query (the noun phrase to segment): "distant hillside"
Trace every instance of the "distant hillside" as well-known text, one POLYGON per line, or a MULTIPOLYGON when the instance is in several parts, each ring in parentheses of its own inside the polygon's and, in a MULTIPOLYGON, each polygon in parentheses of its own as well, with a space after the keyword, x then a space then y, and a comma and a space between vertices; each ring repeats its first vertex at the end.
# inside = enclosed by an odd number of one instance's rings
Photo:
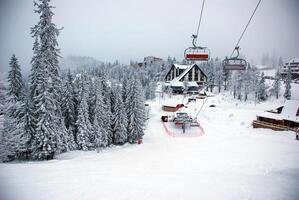
POLYGON ((84 56, 69 56, 65 58, 62 58, 60 61, 60 65, 62 70, 65 69, 70 69, 74 70, 88 68, 102 65, 104 63, 92 57, 84 56))

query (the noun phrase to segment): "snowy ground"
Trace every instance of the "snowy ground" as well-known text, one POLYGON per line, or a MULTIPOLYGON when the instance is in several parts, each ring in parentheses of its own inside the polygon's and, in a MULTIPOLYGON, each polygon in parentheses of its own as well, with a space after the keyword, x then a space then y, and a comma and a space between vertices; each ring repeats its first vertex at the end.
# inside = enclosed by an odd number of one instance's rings
POLYGON ((199 137, 171 137, 167 135, 160 120, 161 114, 161 106, 164 100, 159 99, 151 103, 151 114, 143 145, 130 145, 110 149, 98 154, 94 152, 73 152, 60 155, 58 159, 50 161, 2 164, 0 166, 0 200, 6 200, 59 200, 94 200, 103 199, 107 200, 144 199, 170 199, 174 200, 207 199, 250 199, 259 200, 272 199, 294 200, 299 199, 299 143, 292 132, 275 132, 264 129, 253 129, 250 124, 258 112, 280 105, 277 103, 269 103, 255 105, 251 103, 242 104, 219 95, 209 99, 199 116, 199 120, 204 130, 205 134, 199 137), (212 104, 217 106, 213 108, 208 106, 212 104))

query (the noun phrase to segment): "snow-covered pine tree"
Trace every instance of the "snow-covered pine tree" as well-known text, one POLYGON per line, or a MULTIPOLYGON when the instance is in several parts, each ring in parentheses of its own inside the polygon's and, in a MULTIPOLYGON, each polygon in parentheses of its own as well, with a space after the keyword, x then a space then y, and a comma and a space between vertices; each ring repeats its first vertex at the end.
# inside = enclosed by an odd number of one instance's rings
POLYGON ((78 117, 76 122, 77 128, 77 140, 78 148, 81 150, 87 151, 87 150, 92 148, 93 145, 90 140, 93 135, 93 131, 92 126, 89 119, 88 105, 87 101, 88 93, 87 81, 87 77, 85 73, 84 73, 82 74, 81 75, 81 101, 78 108, 78 117))
MULTIPOLYGON (((130 108, 131 108, 130 106, 132 90, 133 82, 132 78, 128 79, 130 78, 125 78, 123 81, 122 92, 122 96, 125 109, 125 110, 127 121, 129 121, 130 108)), ((129 130, 127 125, 127 127, 127 133, 129 130)), ((130 75, 130 77, 133 77, 133 75, 130 75)))
POLYGON ((135 143, 144 136, 145 116, 144 95, 142 90, 140 81, 138 80, 136 76, 134 76, 130 82, 131 89, 126 103, 128 107, 127 106, 128 126, 128 142, 131 143, 135 143))
POLYGON ((114 87, 113 90, 114 95, 115 99, 114 106, 113 111, 114 109, 113 116, 113 122, 112 120, 113 128, 113 133, 114 135, 113 140, 113 144, 120 145, 121 145, 127 142, 127 137, 128 139, 127 132, 127 119, 123 101, 122 102, 121 92, 120 94, 121 88, 119 87, 114 87))
POLYGON ((249 64, 248 67, 244 72, 243 75, 244 94, 244 101, 247 101, 250 90, 251 82, 251 69, 249 64))
POLYGON ((2 160, 12 160, 16 158, 17 148, 18 143, 20 134, 23 131, 19 125, 20 119, 19 110, 21 103, 23 99, 23 86, 21 70, 16 57, 13 55, 10 61, 9 65, 10 69, 8 73, 8 79, 7 77, 8 86, 7 90, 5 106, 6 110, 5 112, 3 126, 3 130, 1 144, 1 151, 3 151, 1 154, 2 160))
POLYGON ((20 66, 18 63, 18 59, 16 58, 15 54, 13 54, 10 61, 9 65, 10 69, 8 75, 8 85, 9 83, 8 90, 8 95, 11 101, 15 101, 13 102, 19 101, 22 99, 24 94, 23 93, 24 86, 23 82, 22 77, 20 66))
POLYGON ((95 80, 95 88, 96 92, 95 93, 96 97, 95 106, 95 115, 93 127, 95 140, 95 146, 98 150, 98 148, 103 148, 108 146, 108 134, 105 128, 105 121, 107 120, 106 111, 106 107, 104 103, 104 99, 102 91, 102 84, 98 77, 95 80))
POLYGON ((113 135, 111 127, 111 121, 112 117, 111 108, 111 104, 110 99, 111 101, 110 94, 110 87, 108 86, 107 79, 107 74, 105 73, 103 73, 100 78, 101 82, 103 99, 104 100, 105 110, 104 126, 103 128, 104 128, 107 133, 108 137, 108 145, 112 145, 113 135))
POLYGON ((95 88, 94 82, 92 78, 89 78, 88 80, 89 84, 88 83, 89 87, 88 90, 89 90, 88 95, 88 99, 87 103, 88 101, 89 119, 92 124, 93 124, 95 116, 95 88))
POLYGON ((13 160, 16 158, 17 150, 17 146, 19 139, 19 132, 20 130, 18 126, 18 120, 14 117, 7 114, 6 114, 4 118, 3 123, 2 137, 0 141, 0 161, 6 162, 9 161, 13 160))
POLYGON ((3 77, 1 73, 0 76, 0 112, 3 113, 4 113, 4 106, 6 99, 6 92, 5 83, 4 78, 5 80, 4 75, 3 77))
POLYGON ((33 103, 34 101, 34 96, 35 98, 38 94, 37 87, 37 82, 38 78, 37 75, 41 73, 38 71, 42 68, 39 68, 39 58, 40 54, 39 49, 40 48, 39 45, 38 36, 33 36, 35 37, 35 41, 33 45, 33 56, 31 60, 31 72, 29 77, 30 79, 30 88, 29 86, 30 94, 30 98, 33 103))
POLYGON ((157 86, 155 81, 151 81, 146 85, 145 90, 145 95, 146 99, 150 99, 150 100, 155 98, 155 90, 157 86))
POLYGON ((284 61, 283 63, 283 59, 280 55, 278 62, 278 68, 279 70, 282 66, 283 68, 284 61))
POLYGON ((19 159, 29 159, 31 158, 32 144, 33 137, 35 129, 34 128, 34 118, 32 108, 32 103, 30 100, 30 95, 26 95, 21 103, 21 104, 18 110, 19 121, 18 122, 18 137, 19 141, 17 141, 17 151, 16 158, 19 159))
POLYGON ((75 119, 74 121, 75 115, 75 106, 74 97, 73 79, 70 71, 69 69, 67 75, 67 79, 64 83, 64 86, 62 98, 62 111, 64 118, 65 125, 67 129, 74 129, 75 119))
POLYGON ((216 58, 215 63, 216 66, 215 69, 214 82, 215 84, 218 88, 218 93, 222 92, 221 91, 221 87, 223 83, 223 73, 222 64, 218 58, 216 58))
POLYGON ((288 66, 287 74, 285 80, 285 88, 284 97, 288 100, 292 99, 291 98, 291 83, 292 79, 291 68, 292 67, 288 66))
POLYGON ((236 87, 237 99, 241 101, 242 99, 242 91, 244 87, 243 78, 242 80, 243 74, 243 72, 241 71, 237 71, 237 73, 235 74, 237 77, 236 87))
POLYGON ((62 114, 64 118, 64 123, 67 130, 67 145, 69 150, 74 150, 78 147, 77 146, 75 142, 75 125, 76 121, 75 118, 76 116, 75 109, 74 95, 73 78, 71 73, 69 69, 68 71, 66 79, 64 83, 63 93, 61 102, 62 104, 61 109, 62 107, 62 114))
POLYGON ((281 83, 280 80, 280 74, 279 70, 277 70, 275 76, 273 84, 274 94, 277 100, 279 98, 280 92, 281 83))
POLYGON ((258 100, 261 101, 265 101, 267 97, 266 91, 266 87, 265 82, 264 72, 262 72, 258 87, 258 100))
POLYGON ((223 70, 223 76, 224 86, 224 90, 225 92, 228 88, 231 77, 231 72, 228 70, 223 70))
POLYGON ((36 121, 35 134, 33 138, 33 150, 32 154, 34 159, 53 159, 54 155, 65 150, 66 144, 64 144, 66 134, 60 106, 61 88, 61 82, 59 74, 60 69, 58 63, 59 52, 57 40, 60 31, 52 21, 53 14, 52 10, 53 6, 49 5, 50 0, 39 0, 39 3, 34 2, 37 8, 34 12, 40 15, 39 21, 31 30, 32 36, 37 39, 34 45, 34 56, 32 61, 31 82, 35 85, 31 85, 31 93, 34 103, 36 121))
POLYGON ((128 94, 128 90, 127 92, 128 88, 128 78, 125 76, 122 82, 122 89, 121 93, 122 97, 122 100, 125 104, 128 94))
POLYGON ((213 59, 211 59, 205 66, 205 71, 208 77, 208 89, 209 87, 211 92, 212 92, 215 84, 214 85, 215 77, 215 64, 213 59))

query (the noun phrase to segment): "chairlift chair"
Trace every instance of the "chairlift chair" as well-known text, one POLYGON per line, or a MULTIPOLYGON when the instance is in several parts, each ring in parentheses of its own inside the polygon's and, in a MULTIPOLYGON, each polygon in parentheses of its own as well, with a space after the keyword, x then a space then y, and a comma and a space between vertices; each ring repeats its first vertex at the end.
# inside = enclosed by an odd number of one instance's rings
POLYGON ((223 61, 222 63, 224 71, 225 70, 245 70, 247 65, 247 61, 245 59, 239 58, 239 47, 235 47, 235 51, 237 52, 237 56, 229 58, 226 57, 223 61))
POLYGON ((197 35, 192 35, 193 38, 193 42, 192 40, 193 47, 191 47, 187 48, 184 52, 184 56, 187 61, 208 61, 210 57, 210 50, 206 47, 196 46, 196 41, 197 35))

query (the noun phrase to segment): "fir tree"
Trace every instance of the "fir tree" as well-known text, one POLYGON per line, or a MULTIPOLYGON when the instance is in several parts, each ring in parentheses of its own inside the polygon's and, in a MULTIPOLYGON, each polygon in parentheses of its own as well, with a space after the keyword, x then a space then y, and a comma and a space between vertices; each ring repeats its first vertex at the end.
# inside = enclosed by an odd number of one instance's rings
POLYGON ((92 126, 89 119, 88 109, 87 98, 88 94, 87 93, 87 87, 86 83, 87 79, 85 74, 82 74, 82 86, 81 84, 82 89, 81 94, 82 98, 80 103, 79 106, 78 113, 78 117, 76 123, 78 129, 77 136, 77 142, 80 150, 85 150, 85 151, 91 148, 93 144, 91 142, 91 135, 93 135, 93 131, 92 126))
POLYGON ((61 105, 62 110, 62 114, 64 118, 64 123, 67 130, 67 140, 66 138, 68 148, 69 150, 73 150, 77 148, 77 146, 75 142, 75 123, 76 125, 75 117, 76 113, 75 112, 74 91, 73 82, 72 84, 73 79, 70 70, 69 70, 67 75, 67 79, 65 82, 63 91, 62 102, 62 107, 61 105))
POLYGON ((2 137, 0 141, 0 160, 3 161, 10 161, 15 159, 16 158, 17 148, 17 143, 19 140, 19 132, 20 130, 18 126, 18 122, 16 118, 12 116, 10 116, 6 114, 4 118, 3 125, 2 137))
POLYGON ((9 83, 8 90, 8 95, 12 101, 16 102, 21 100, 23 96, 23 83, 21 71, 20 66, 18 63, 18 61, 15 55, 13 54, 10 61, 9 65, 10 69, 8 75, 8 85, 9 83))
POLYGON ((279 97, 281 84, 280 79, 280 75, 279 70, 277 70, 275 76, 273 84, 274 92, 274 94, 277 100, 279 97))
POLYGON ((135 76, 134 79, 130 82, 131 88, 126 104, 127 104, 128 129, 128 142, 131 143, 136 143, 140 138, 141 140, 144 134, 144 130, 143 129, 145 125, 145 112, 144 99, 144 95, 141 87, 140 82, 135 76))
POLYGON ((127 140, 127 128, 126 130, 127 124, 127 120, 125 111, 124 106, 121 95, 119 91, 121 91, 121 88, 119 87, 116 88, 115 87, 113 92, 115 97, 115 101, 113 111, 114 109, 113 116, 113 129, 114 139, 113 143, 117 145, 121 145, 124 144, 127 140))
POLYGON ((95 89, 94 82, 90 79, 88 80, 89 84, 89 88, 88 99, 89 115, 89 119, 92 124, 93 124, 95 116, 95 100, 96 102, 95 98, 96 94, 95 96, 95 89))
POLYGON ((111 118, 112 120, 111 106, 110 89, 107 83, 107 76, 105 73, 101 76, 100 81, 101 79, 102 90, 103 100, 105 107, 104 106, 105 114, 104 123, 104 127, 103 127, 107 133, 108 137, 108 145, 112 144, 113 138, 112 127, 111 123, 112 125, 111 118))
POLYGON ((19 111, 21 104, 22 99, 23 101, 23 87, 21 71, 16 57, 13 55, 9 64, 10 66, 10 70, 8 74, 8 85, 5 106, 6 109, 4 117, 3 129, 1 145, 1 151, 3 151, 1 154, 2 160, 12 160, 16 158, 17 151, 18 149, 17 145, 18 145, 19 138, 23 130, 19 125, 21 117, 20 116, 19 111))
POLYGON ((31 89, 30 93, 34 102, 34 111, 36 120, 35 129, 35 133, 33 139, 33 149, 32 151, 34 159, 53 159, 54 155, 66 150, 66 130, 64 126, 60 105, 61 89, 61 83, 59 73, 60 69, 58 63, 59 52, 57 40, 60 31, 52 21, 53 14, 52 9, 53 7, 49 5, 50 0, 39 0, 39 3, 35 3, 36 8, 35 13, 40 15, 39 22, 32 28, 31 32, 33 37, 36 38, 34 45, 34 56, 32 60, 31 79, 31 89))
POLYGON ((102 93, 102 88, 101 81, 97 78, 96 77, 95 83, 95 87, 96 91, 95 96, 96 94, 95 109, 95 114, 94 123, 93 128, 94 126, 95 144, 96 148, 103 148, 107 146, 109 141, 108 140, 108 134, 105 128, 106 114, 106 108, 104 104, 104 99, 102 93))
POLYGON ((65 81, 63 93, 62 98, 62 111, 66 128, 74 130, 74 126, 75 122, 74 117, 75 119, 75 110, 74 93, 73 82, 72 84, 73 79, 70 71, 68 71, 67 78, 67 80, 65 81))
POLYGON ((285 88, 284 97, 288 100, 292 99, 291 98, 291 83, 292 77, 291 72, 291 68, 292 67, 288 66, 287 75, 285 81, 285 88))
POLYGON ((261 101, 265 101, 267 97, 266 90, 265 79, 264 74, 262 71, 260 82, 259 80, 258 93, 258 100, 261 101))

